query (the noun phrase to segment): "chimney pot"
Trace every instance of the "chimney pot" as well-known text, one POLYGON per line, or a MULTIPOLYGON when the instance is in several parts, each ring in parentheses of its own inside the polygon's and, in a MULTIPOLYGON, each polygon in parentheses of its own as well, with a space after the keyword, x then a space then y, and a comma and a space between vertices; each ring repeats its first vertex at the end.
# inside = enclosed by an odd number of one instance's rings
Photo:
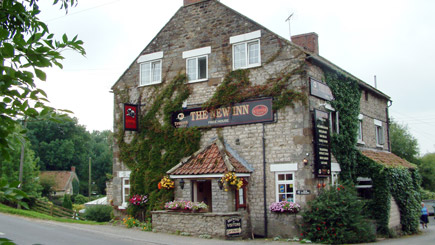
POLYGON ((76 169, 75 166, 71 166, 71 172, 75 172, 76 169))
POLYGON ((312 33, 307 33, 293 36, 291 37, 291 41, 296 44, 302 47, 310 52, 314 53, 318 55, 319 53, 318 37, 317 33, 311 32, 312 33))

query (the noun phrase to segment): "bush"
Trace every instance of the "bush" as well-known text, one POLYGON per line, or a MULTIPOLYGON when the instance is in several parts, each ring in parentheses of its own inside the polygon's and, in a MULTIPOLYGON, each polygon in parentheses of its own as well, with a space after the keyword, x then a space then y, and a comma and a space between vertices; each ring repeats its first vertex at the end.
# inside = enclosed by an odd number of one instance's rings
POLYGON ((65 194, 63 199, 62 206, 63 207, 68 209, 72 209, 72 202, 70 196, 70 195, 65 194))
POLYGON ((310 209, 302 214, 304 222, 301 228, 303 237, 314 242, 333 244, 352 243, 362 243, 375 241, 375 230, 367 220, 362 211, 363 210, 364 202, 358 199, 355 188, 341 185, 338 187, 332 187, 319 195, 318 198, 309 203, 310 209))
POLYGON ((88 202, 88 198, 80 194, 77 194, 74 198, 74 203, 77 204, 83 204, 87 202, 88 202))
POLYGON ((111 215, 113 210, 111 206, 101 205, 92 205, 94 206, 86 207, 86 208, 84 216, 85 216, 85 219, 100 222, 107 222, 111 220, 111 215))

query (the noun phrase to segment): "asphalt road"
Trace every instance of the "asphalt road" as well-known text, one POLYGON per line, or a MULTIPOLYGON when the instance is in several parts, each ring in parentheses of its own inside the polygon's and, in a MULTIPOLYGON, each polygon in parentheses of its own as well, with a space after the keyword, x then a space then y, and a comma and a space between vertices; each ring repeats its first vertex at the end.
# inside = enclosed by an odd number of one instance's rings
MULTIPOLYGON (((146 232, 135 229, 128 229, 120 226, 104 225, 90 225, 63 223, 52 221, 47 221, 0 213, 0 238, 7 238, 20 245, 29 245, 33 244, 54 245, 88 245, 115 245, 124 244, 165 245, 169 244, 184 245, 223 244, 245 245, 249 244, 293 244, 288 242, 277 242, 272 239, 267 240, 261 239, 257 240, 231 241, 212 239, 204 239, 193 237, 180 236, 160 233, 146 232)), ((376 242, 379 244, 409 245, 430 244, 435 244, 435 220, 431 215, 428 229, 421 230, 421 234, 407 237, 403 237, 396 239, 388 239, 376 242)))

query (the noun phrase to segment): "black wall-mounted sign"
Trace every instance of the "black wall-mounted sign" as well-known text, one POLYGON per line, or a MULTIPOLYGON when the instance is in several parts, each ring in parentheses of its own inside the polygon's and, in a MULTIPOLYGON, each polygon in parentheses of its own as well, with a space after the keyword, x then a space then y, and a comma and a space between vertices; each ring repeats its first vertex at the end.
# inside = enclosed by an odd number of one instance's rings
POLYGON ((219 127, 233 125, 247 124, 274 121, 274 116, 272 108, 272 98, 264 98, 266 99, 253 100, 235 104, 232 106, 218 108, 212 111, 205 110, 201 108, 188 109, 180 112, 173 113, 172 118, 173 125, 177 128, 190 127, 219 127))
POLYGON ((139 106, 138 105, 128 104, 124 104, 124 130, 127 131, 137 131, 138 129, 138 110, 139 106))
POLYGON ((242 230, 242 219, 240 218, 231 218, 226 220, 225 221, 225 232, 226 236, 238 236, 241 234, 242 230))
POLYGON ((311 191, 309 190, 296 190, 296 194, 299 195, 310 195, 311 193, 311 191))
POLYGON ((314 136, 315 145, 315 169, 314 169, 316 176, 320 178, 329 177, 331 174, 331 159, 330 140, 329 113, 315 109, 314 112, 314 136))
POLYGON ((310 94, 317 97, 321 98, 328 101, 334 100, 333 94, 332 93, 330 89, 327 85, 316 80, 312 78, 310 78, 310 94))

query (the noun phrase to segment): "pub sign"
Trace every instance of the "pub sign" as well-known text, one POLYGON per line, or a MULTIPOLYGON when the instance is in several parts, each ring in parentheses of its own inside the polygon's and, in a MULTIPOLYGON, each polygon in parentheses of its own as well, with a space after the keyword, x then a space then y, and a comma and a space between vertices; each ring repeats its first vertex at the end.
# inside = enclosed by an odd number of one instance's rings
POLYGON ((240 218, 231 218, 226 220, 225 221, 225 228, 226 236, 238 236, 241 234, 242 230, 242 219, 240 218))
POLYGON ((138 105, 128 104, 124 104, 124 130, 127 131, 137 131, 138 129, 138 105))
POLYGON ((315 173, 317 177, 322 178, 329 177, 331 174, 331 157, 330 138, 329 117, 328 113, 320 110, 314 109, 314 123, 315 159, 315 173))
POLYGON ((317 97, 325 100, 330 101, 334 100, 334 98, 330 89, 327 85, 312 78, 310 78, 310 94, 317 97))
POLYGON ((220 127, 232 125, 248 124, 252 123, 269 122, 274 121, 274 116, 272 108, 272 98, 264 98, 266 99, 261 99, 236 103, 231 106, 217 108, 211 111, 200 108, 193 108, 173 113, 172 118, 173 126, 177 128, 200 127, 220 127))

